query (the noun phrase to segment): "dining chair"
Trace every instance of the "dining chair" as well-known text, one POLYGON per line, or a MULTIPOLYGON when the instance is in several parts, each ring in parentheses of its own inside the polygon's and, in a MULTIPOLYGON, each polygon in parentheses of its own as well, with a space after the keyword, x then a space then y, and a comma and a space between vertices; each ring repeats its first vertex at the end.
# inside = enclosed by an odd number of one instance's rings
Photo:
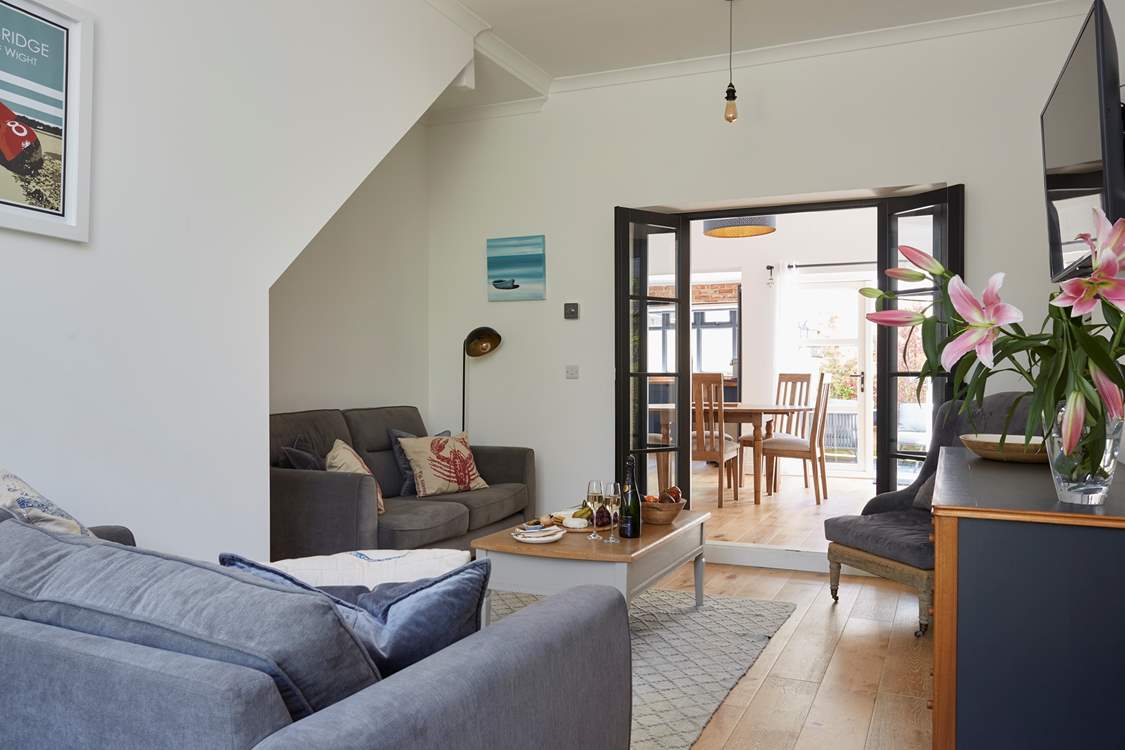
POLYGON ((717 462, 719 468, 717 500, 719 509, 723 507, 724 497, 724 477, 728 488, 733 488, 733 498, 738 501, 738 483, 735 479, 738 463, 738 442, 726 433, 724 406, 724 376, 720 373, 694 373, 692 377, 693 429, 691 437, 693 461, 717 462))
POLYGON ((816 393, 816 399, 809 422, 810 427, 808 437, 804 438, 786 434, 777 434, 763 440, 763 457, 765 462, 767 495, 777 491, 776 477, 779 472, 777 460, 783 458, 797 458, 811 463, 812 479, 817 504, 828 497, 826 474, 825 445, 825 432, 827 412, 831 382, 831 376, 821 373, 816 393))
MULTIPOLYGON (((809 406, 809 393, 812 377, 811 373, 779 373, 775 398, 776 404, 809 406)), ((770 417, 764 427, 767 439, 777 432, 802 438, 806 436, 808 413, 803 411, 783 415, 779 417, 770 417)), ((739 442, 739 482, 741 486, 745 480, 745 454, 747 450, 753 451, 753 433, 741 435, 739 442)), ((808 461, 802 461, 804 476, 804 487, 809 488, 808 461)), ((775 484, 779 484, 779 480, 775 476, 775 484)))

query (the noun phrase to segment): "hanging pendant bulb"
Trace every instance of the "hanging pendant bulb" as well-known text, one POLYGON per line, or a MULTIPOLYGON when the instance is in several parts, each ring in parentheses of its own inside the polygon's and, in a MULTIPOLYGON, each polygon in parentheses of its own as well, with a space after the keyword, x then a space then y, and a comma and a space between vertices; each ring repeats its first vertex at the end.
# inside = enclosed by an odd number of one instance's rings
POLYGON ((729 41, 728 64, 729 80, 725 95, 724 120, 728 123, 733 124, 738 118, 737 101, 737 96, 735 87, 733 83, 733 8, 734 0, 726 0, 729 4, 729 41))

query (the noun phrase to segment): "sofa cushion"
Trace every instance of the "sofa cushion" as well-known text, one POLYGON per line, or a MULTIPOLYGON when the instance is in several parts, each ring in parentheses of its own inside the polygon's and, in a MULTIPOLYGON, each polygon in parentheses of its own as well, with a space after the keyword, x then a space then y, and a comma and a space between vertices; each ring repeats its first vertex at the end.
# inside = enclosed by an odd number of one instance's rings
POLYGON ((12 515, 29 524, 41 527, 48 531, 92 537, 92 533, 72 516, 55 503, 44 496, 15 474, 0 470, 0 507, 12 515))
POLYGON ((427 431, 418 409, 412 406, 392 406, 372 408, 345 410, 343 414, 353 438, 351 444, 364 459, 379 482, 386 497, 402 496, 402 476, 395 458, 389 434, 389 429, 398 429, 418 435, 426 435, 427 431))
POLYGON ((280 468, 290 468, 300 470, 317 470, 322 471, 327 469, 325 457, 316 455, 311 452, 294 447, 284 446, 281 449, 283 459, 280 468))
POLYGON ((313 410, 309 411, 273 414, 269 418, 270 440, 270 466, 285 467, 282 446, 297 447, 319 457, 327 456, 337 438, 352 445, 352 438, 342 412, 336 410, 313 410))
MULTIPOLYGON (((413 433, 402 430, 391 428, 389 432, 392 450, 403 480, 399 495, 404 496, 416 495, 416 484, 412 466, 398 440, 405 438, 415 438, 420 436, 413 433)), ((448 429, 434 434, 439 437, 450 437, 452 433, 448 429)))
POLYGON ((383 675, 390 676, 478 631, 481 626, 481 610, 490 575, 491 561, 483 558, 437 577, 400 583, 387 583, 376 586, 370 593, 358 595, 356 604, 370 614, 372 621, 362 626, 365 637, 376 652, 373 656, 383 675))
POLYGON ((399 443, 410 462, 415 476, 416 494, 420 497, 424 497, 483 489, 489 487, 478 472, 467 434, 462 432, 450 437, 429 436, 416 438, 400 438, 399 443))
POLYGON ((383 494, 377 478, 375 478, 370 469, 352 447, 342 440, 336 440, 331 450, 325 458, 326 470, 330 472, 361 474, 371 475, 375 482, 375 495, 378 514, 385 511, 383 494))
POLYGON ((825 535, 828 540, 878 556, 888 558, 920 569, 929 570, 934 568, 934 544, 928 540, 931 529, 931 515, 921 509, 879 513, 862 516, 839 516, 825 520, 825 535))
POLYGON ((513 483, 491 485, 484 489, 427 497, 427 501, 456 503, 467 508, 469 513, 469 522, 468 529, 472 531, 494 523, 526 509, 530 504, 526 485, 513 483))
POLYGON ((463 535, 469 530, 469 510, 463 505, 453 502, 443 502, 410 498, 389 498, 385 499, 386 512, 379 517, 378 536, 379 548, 400 550, 413 549, 463 535))
MULTIPOLYGON (((342 616, 361 640, 385 678, 479 630, 481 625, 481 611, 492 563, 485 559, 469 563, 436 577, 381 584, 369 591, 363 586, 336 588, 344 596, 340 599, 327 591, 342 616)), ((225 552, 219 559, 223 566, 242 571, 276 584, 310 592, 318 591, 312 585, 282 570, 225 552)))
POLYGON ((300 719, 378 681, 379 674, 367 651, 341 618, 332 600, 322 593, 296 591, 218 566, 75 536, 53 534, 19 523, 2 523, 0 531, 0 590, 23 602, 13 617, 256 669, 272 677, 293 719, 300 719))

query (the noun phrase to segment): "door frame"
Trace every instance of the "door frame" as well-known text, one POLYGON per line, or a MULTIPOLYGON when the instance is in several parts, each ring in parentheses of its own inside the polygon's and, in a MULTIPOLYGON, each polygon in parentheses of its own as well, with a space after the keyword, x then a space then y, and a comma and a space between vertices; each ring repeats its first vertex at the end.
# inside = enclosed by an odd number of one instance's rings
MULTIPOLYGON (((745 206, 725 209, 665 212, 619 207, 615 208, 615 248, 628 245, 628 221, 621 221, 625 214, 662 226, 671 219, 677 219, 677 319, 690 323, 691 263, 690 230, 692 222, 707 219, 769 214, 807 213, 866 208, 877 208, 877 232, 875 258, 878 264, 880 289, 889 289, 889 280, 880 271, 894 265, 894 248, 890 247, 889 217, 906 209, 902 207, 931 205, 925 201, 940 193, 947 197, 950 217, 957 216, 961 221, 949 222, 950 230, 944 239, 950 248, 946 266, 955 273, 964 274, 964 185, 954 184, 934 189, 928 185, 911 194, 872 198, 745 206)), ((629 275, 628 260, 616 252, 615 263, 615 430, 615 467, 619 476, 623 475, 625 456, 628 452, 628 349, 620 344, 628 335, 629 287, 622 287, 629 275)), ((690 352, 687 346, 678 351, 677 370, 689 377, 679 377, 677 424, 679 436, 677 450, 677 480, 688 486, 682 487, 690 508, 690 413, 684 418, 685 405, 690 405, 690 352)), ((875 401, 876 423, 875 443, 877 492, 887 492, 886 482, 895 459, 880 449, 886 432, 880 428, 889 415, 883 405, 885 388, 879 387, 875 401)), ((868 388, 882 385, 878 380, 884 366, 894 358, 896 330, 879 326, 876 335, 876 384, 868 383, 868 388)), ((740 356, 738 374, 741 398, 745 363, 740 356)), ((951 397, 952 383, 947 383, 945 398, 951 397)))
MULTIPOLYGON (((665 213, 619 206, 615 208, 615 343, 614 347, 615 375, 615 476, 624 477, 626 455, 673 451, 676 455, 676 479, 687 486, 681 487, 688 509, 690 505, 690 412, 685 415, 685 404, 691 404, 691 373, 690 336, 683 336, 679 329, 686 320, 690 331, 691 308, 690 259, 690 222, 677 213, 665 213), (639 296, 646 300, 645 331, 639 342, 639 357, 647 370, 647 295, 634 295, 630 291, 632 247, 630 241, 630 225, 639 223, 668 228, 676 233, 675 286, 676 334, 676 412, 673 422, 676 426, 675 446, 671 449, 649 448, 640 451, 630 444, 630 423, 634 416, 631 412, 630 389, 632 379, 648 372, 631 370, 629 339, 630 304, 639 296)), ((639 469, 638 483, 647 490, 647 463, 639 469)), ((640 276, 647 281, 647 255, 642 255, 640 276)), ((645 376, 646 404, 648 380, 645 376)))

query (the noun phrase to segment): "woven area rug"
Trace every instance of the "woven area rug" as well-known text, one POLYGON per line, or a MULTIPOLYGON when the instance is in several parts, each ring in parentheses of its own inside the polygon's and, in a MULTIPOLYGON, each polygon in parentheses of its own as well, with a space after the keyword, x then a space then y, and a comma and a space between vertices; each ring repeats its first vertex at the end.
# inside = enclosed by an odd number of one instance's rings
MULTIPOLYGON (((690 748, 727 694, 756 660, 768 642, 795 609, 793 603, 722 597, 706 597, 704 606, 696 611, 692 592, 651 589, 633 600, 629 617, 632 636, 633 684, 632 749, 637 750, 690 748)), ((493 591, 491 607, 493 623, 541 598, 534 595, 493 591)))

